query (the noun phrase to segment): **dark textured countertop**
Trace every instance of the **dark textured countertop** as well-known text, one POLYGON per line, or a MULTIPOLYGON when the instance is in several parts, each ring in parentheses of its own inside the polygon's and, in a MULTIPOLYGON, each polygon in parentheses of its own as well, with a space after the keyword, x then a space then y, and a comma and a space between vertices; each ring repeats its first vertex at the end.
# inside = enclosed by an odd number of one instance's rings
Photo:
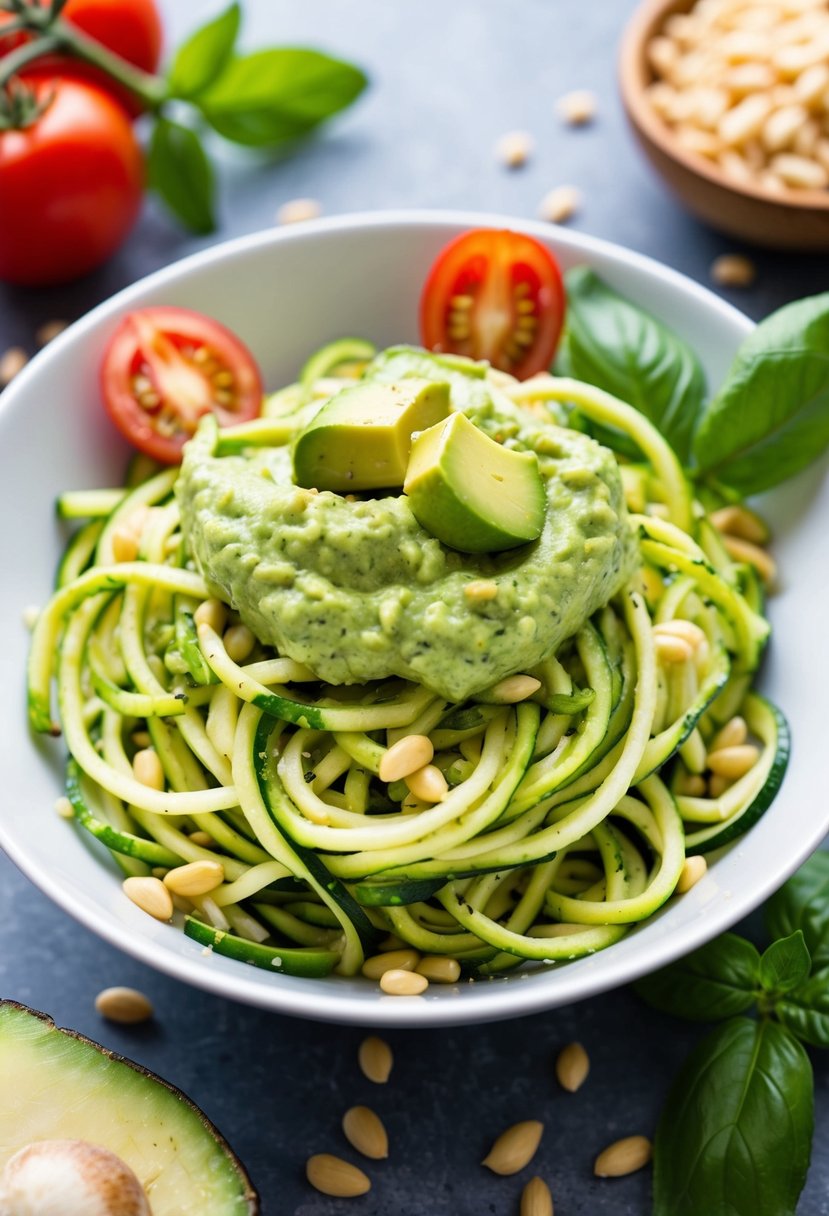
MULTIPOLYGON (((397 1061, 390 1085, 375 1087, 357 1069, 356 1050, 364 1031, 287 1019, 229 1003, 176 983, 123 956, 69 920, 0 856, 0 994, 28 1003, 155 1070, 188 1092, 213 1118, 244 1160, 261 1192, 266 1216, 334 1216, 351 1211, 380 1216, 514 1216, 523 1180, 538 1171, 551 1183, 557 1216, 644 1216, 649 1206, 649 1170, 615 1182, 594 1180, 591 1166, 596 1152, 620 1135, 651 1132, 670 1078, 700 1031, 647 1010, 628 989, 522 1021, 439 1031, 389 1033, 397 1061), (390 1130, 391 1159, 371 1168, 374 1189, 364 1200, 328 1200, 304 1181, 303 1164, 310 1152, 339 1151, 356 1160, 339 1131, 343 1110, 357 1102, 374 1106, 390 1130), (514 1179, 496 1179, 479 1165, 494 1136, 513 1121, 543 1118, 546 1133, 532 1167, 514 1179), (100 1021, 92 1006, 97 991, 111 984, 132 984, 151 995, 158 1017, 148 1026, 123 1029, 100 1021), (575 1097, 560 1091, 552 1074, 556 1050, 576 1037, 586 1045, 593 1061, 589 1081, 575 1097)), ((584 206, 571 225, 655 256, 704 283, 713 257, 740 247, 689 219, 651 176, 628 135, 617 96, 615 59, 620 32, 633 0, 418 0, 308 0, 245 0, 247 42, 318 45, 363 63, 371 73, 374 88, 354 110, 281 164, 234 151, 222 151, 221 237, 269 226, 280 203, 301 195, 319 199, 326 213, 390 207, 461 207, 533 216, 541 197, 553 186, 569 182, 583 190, 584 206), (591 128, 569 130, 555 117, 555 100, 573 88, 590 88, 599 95, 600 113, 591 128), (517 127, 533 132, 538 146, 529 165, 507 173, 491 151, 498 135, 517 127)), ((43 292, 0 290, 0 348, 19 343, 31 349, 36 325, 54 317, 73 319, 116 289, 206 243, 186 238, 151 202, 127 247, 104 270, 73 286, 43 292)), ((759 270, 756 286, 730 297, 755 318, 796 296, 826 288, 828 259, 751 251, 759 270)), ((814 1052, 817 1098, 813 1167, 798 1212, 803 1216, 829 1214, 829 1060, 814 1052)), ((191 25, 201 7, 184 0, 161 0, 173 42, 191 25)))

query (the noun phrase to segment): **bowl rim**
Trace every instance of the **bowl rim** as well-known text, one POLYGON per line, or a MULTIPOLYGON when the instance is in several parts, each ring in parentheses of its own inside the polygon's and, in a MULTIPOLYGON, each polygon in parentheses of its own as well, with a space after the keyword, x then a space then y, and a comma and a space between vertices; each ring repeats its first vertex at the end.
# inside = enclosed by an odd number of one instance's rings
POLYGON ((666 18, 674 13, 686 12, 695 6, 696 0, 642 0, 625 26, 619 52, 618 69, 620 94, 631 124, 665 156, 689 172, 730 193, 758 203, 800 210, 824 212, 829 211, 829 190, 783 188, 774 192, 729 178, 706 157, 682 147, 674 137, 670 127, 662 121, 646 97, 646 87, 657 78, 647 63, 646 46, 650 38, 660 32, 666 18))
MULTIPOLYGON (((525 1016, 596 995, 626 983, 693 950, 753 910, 819 845, 827 827, 822 823, 800 837, 783 873, 758 875, 756 883, 723 899, 713 932, 707 915, 688 922, 666 941, 641 953, 631 959, 606 951, 587 960, 577 992, 557 1001, 552 975, 526 976, 539 982, 521 984, 516 977, 477 986, 473 1000, 380 997, 373 1003, 314 980, 301 991, 248 979, 242 966, 229 982, 226 972, 211 970, 196 953, 188 959, 158 948, 158 942, 148 933, 125 934, 123 923, 85 905, 28 855, 24 844, 9 837, 0 817, 0 846, 24 874, 63 910, 116 948, 171 977, 218 995, 279 1013, 330 1022, 403 1028, 459 1025, 525 1016), (602 961, 595 971, 588 965, 600 957, 602 961)), ((500 214, 458 210, 402 210, 361 212, 309 221, 286 228, 268 229, 216 244, 151 273, 102 302, 68 328, 31 361, 0 396, 0 417, 15 406, 50 360, 58 362, 65 347, 81 340, 102 321, 152 291, 204 266, 230 262, 251 250, 363 229, 393 228, 414 229, 487 226, 517 229, 543 240, 553 237, 573 253, 608 259, 616 265, 632 268, 692 298, 746 335, 754 326, 745 315, 704 286, 652 258, 619 245, 543 222, 500 214)))

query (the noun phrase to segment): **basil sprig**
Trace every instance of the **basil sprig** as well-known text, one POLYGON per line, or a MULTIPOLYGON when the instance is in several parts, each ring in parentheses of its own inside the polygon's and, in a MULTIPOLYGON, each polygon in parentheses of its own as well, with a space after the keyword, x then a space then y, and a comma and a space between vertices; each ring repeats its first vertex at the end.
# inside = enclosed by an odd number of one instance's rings
POLYGON ((809 1164, 813 1126, 813 1086, 811 1065, 802 1043, 829 1048, 829 854, 819 852, 767 903, 765 921, 776 938, 762 954, 750 942, 730 932, 636 985, 638 993, 657 1009, 688 1019, 720 1022, 693 1050, 672 1086, 660 1118, 654 1144, 654 1216, 794 1216, 809 1164), (755 1005, 757 1018, 742 1016, 755 1005))

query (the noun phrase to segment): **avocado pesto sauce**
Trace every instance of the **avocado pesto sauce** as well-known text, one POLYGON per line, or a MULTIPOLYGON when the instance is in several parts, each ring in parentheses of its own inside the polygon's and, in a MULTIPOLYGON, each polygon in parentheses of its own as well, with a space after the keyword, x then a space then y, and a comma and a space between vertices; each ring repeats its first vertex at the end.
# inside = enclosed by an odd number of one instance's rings
POLYGON ((578 432, 538 425, 531 415, 500 418, 493 408, 487 419, 509 431, 511 447, 536 452, 547 493, 546 517, 540 540, 501 554, 464 554, 443 545, 418 524, 404 495, 352 500, 331 491, 313 492, 294 486, 288 448, 266 449, 247 456, 213 456, 215 428, 206 428, 188 445, 176 489, 185 536, 211 592, 231 604, 258 638, 310 667, 321 679, 334 684, 362 683, 395 675, 419 682, 449 700, 461 701, 508 675, 535 665, 554 651, 621 588, 637 560, 625 509, 620 476, 612 453, 578 432), (473 599, 465 590, 481 579, 494 581, 498 593, 486 602, 473 599))

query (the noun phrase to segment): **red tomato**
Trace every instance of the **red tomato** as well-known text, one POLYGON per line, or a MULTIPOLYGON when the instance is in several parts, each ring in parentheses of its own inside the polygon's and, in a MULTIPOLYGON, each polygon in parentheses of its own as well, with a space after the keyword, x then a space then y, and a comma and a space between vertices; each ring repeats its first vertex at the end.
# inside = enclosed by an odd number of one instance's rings
POLYGON ((420 303, 420 324, 423 343, 427 348, 487 360, 495 367, 523 379, 550 367, 558 341, 565 312, 565 296, 559 265, 545 247, 529 236, 505 230, 475 229, 451 241, 438 256, 427 277, 420 303))
POLYGON ((27 129, 0 131, 0 280, 27 285, 53 284, 71 280, 97 267, 119 247, 138 217, 143 189, 143 159, 129 120, 120 105, 106 93, 88 83, 36 73, 26 79, 40 101, 52 97, 44 113, 27 129))
POLYGON ((101 369, 101 386, 105 405, 116 426, 132 444, 155 459, 168 464, 179 463, 183 445, 195 431, 201 417, 210 411, 223 427, 248 420, 260 414, 263 392, 261 375, 251 352, 236 336, 219 323, 195 311, 174 307, 155 307, 131 312, 121 322, 106 349, 101 369))

